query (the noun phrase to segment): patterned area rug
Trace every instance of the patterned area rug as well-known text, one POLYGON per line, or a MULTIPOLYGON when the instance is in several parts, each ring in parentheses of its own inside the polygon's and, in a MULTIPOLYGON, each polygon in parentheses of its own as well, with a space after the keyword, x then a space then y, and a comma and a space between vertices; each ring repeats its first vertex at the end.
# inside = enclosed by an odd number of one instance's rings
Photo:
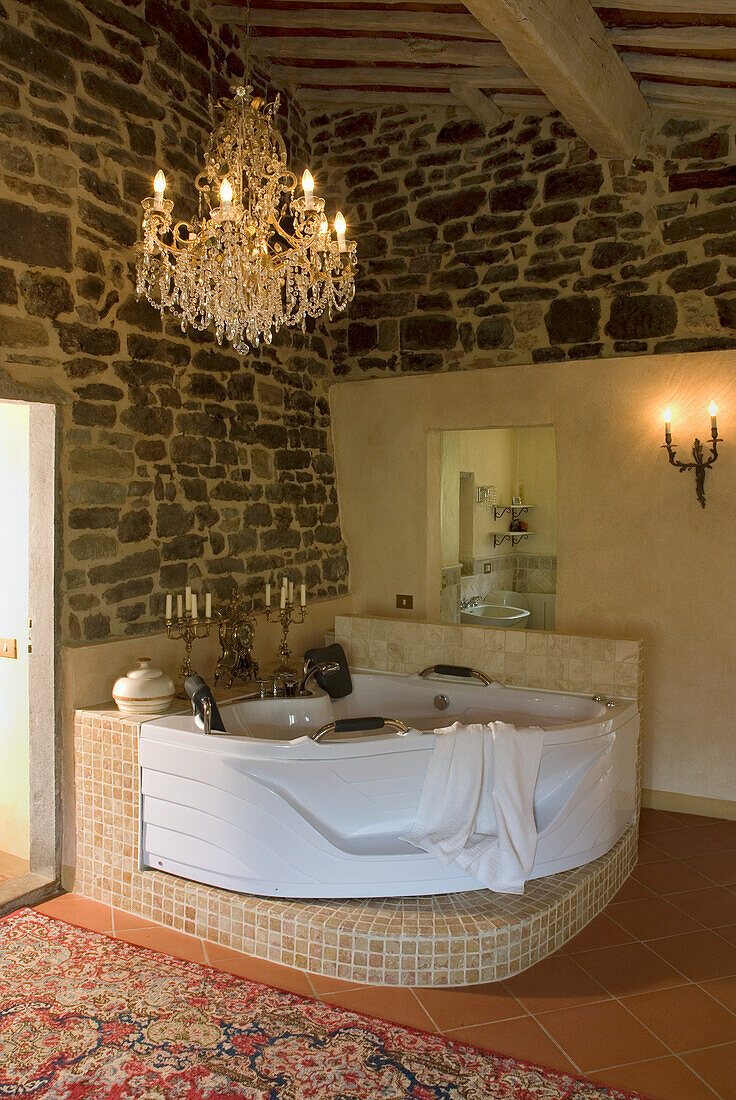
POLYGON ((75 928, 25 908, 0 921, 0 1097, 28 1097, 61 1100, 282 1100, 597 1100, 637 1100, 634 1094, 593 1084, 559 1073, 340 1009, 75 928))

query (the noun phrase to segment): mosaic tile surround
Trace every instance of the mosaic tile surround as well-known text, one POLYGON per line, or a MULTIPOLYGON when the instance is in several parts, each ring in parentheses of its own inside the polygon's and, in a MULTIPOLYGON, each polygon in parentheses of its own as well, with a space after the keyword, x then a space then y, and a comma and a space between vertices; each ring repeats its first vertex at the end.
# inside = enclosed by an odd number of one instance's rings
MULTIPOLYGON (((522 898, 482 891, 420 898, 293 901, 253 897, 197 884, 162 872, 139 869, 138 801, 139 797, 138 723, 106 708, 92 708, 75 712, 75 750, 77 801, 77 860, 75 890, 89 897, 255 956, 320 974, 370 984, 427 986, 460 985, 502 980, 532 966, 566 942, 602 910, 623 883, 635 863, 638 826, 634 823, 609 853, 585 867, 531 882, 522 898)), ((386 670, 413 671, 439 660, 470 663, 499 675, 501 667, 533 688, 553 685, 568 690, 599 690, 631 696, 638 694, 641 664, 639 643, 600 640, 353 617, 336 619, 336 636, 351 653, 352 664, 386 670)))

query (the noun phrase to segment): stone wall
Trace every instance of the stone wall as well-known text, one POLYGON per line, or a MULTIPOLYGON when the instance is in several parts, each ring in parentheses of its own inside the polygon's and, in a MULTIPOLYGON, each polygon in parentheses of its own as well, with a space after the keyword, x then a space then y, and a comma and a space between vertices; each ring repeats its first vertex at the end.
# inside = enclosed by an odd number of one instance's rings
POLYGON ((490 132, 462 112, 414 111, 394 107, 312 117, 313 149, 321 177, 334 180, 338 164, 353 161, 334 200, 341 202, 357 245, 362 275, 347 319, 339 327, 334 369, 337 377, 446 370, 580 358, 736 347, 736 177, 733 126, 689 120, 657 119, 638 159, 599 161, 558 116, 509 120, 490 132))
MULTIPOLYGON (((162 592, 191 583, 225 598, 236 583, 258 593, 275 569, 307 582, 311 596, 346 592, 347 561, 339 527, 324 381, 330 359, 330 330, 291 334, 247 358, 217 346, 208 334, 186 335, 134 295, 134 245, 139 235, 140 199, 151 192, 154 171, 163 167, 178 216, 192 216, 195 178, 212 119, 208 97, 221 97, 243 68, 238 44, 227 30, 215 31, 197 6, 180 0, 1 0, 0 28, 0 382, 30 384, 56 396, 62 416, 63 642, 147 632, 162 626, 162 592)), ((305 129, 297 109, 284 104, 280 118, 296 171, 305 163, 305 129)), ((257 91, 267 91, 262 73, 257 91)))

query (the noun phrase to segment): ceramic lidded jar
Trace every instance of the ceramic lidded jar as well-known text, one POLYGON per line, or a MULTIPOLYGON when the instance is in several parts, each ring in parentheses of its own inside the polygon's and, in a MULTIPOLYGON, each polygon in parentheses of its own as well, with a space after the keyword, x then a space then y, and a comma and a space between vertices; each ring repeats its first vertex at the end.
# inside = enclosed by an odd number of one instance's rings
POLYGON ((163 714, 168 710, 175 695, 175 687, 173 679, 160 669, 151 666, 151 659, 147 657, 137 658, 137 666, 115 682, 112 692, 112 696, 122 714, 130 716, 153 716, 163 714))

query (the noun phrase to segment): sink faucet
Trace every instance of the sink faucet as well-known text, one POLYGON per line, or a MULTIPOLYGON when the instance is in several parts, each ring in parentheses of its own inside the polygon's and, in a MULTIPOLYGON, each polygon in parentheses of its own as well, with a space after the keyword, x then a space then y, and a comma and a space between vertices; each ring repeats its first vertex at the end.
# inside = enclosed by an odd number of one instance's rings
POLYGON ((480 596, 477 595, 461 600, 460 605, 460 610, 465 610, 472 607, 478 606, 482 601, 480 596))
POLYGON ((340 671, 340 665, 336 662, 324 662, 313 664, 308 660, 305 660, 303 668, 303 673, 301 679, 297 682, 295 693, 298 697, 307 694, 307 686, 309 681, 319 674, 330 674, 340 671))

